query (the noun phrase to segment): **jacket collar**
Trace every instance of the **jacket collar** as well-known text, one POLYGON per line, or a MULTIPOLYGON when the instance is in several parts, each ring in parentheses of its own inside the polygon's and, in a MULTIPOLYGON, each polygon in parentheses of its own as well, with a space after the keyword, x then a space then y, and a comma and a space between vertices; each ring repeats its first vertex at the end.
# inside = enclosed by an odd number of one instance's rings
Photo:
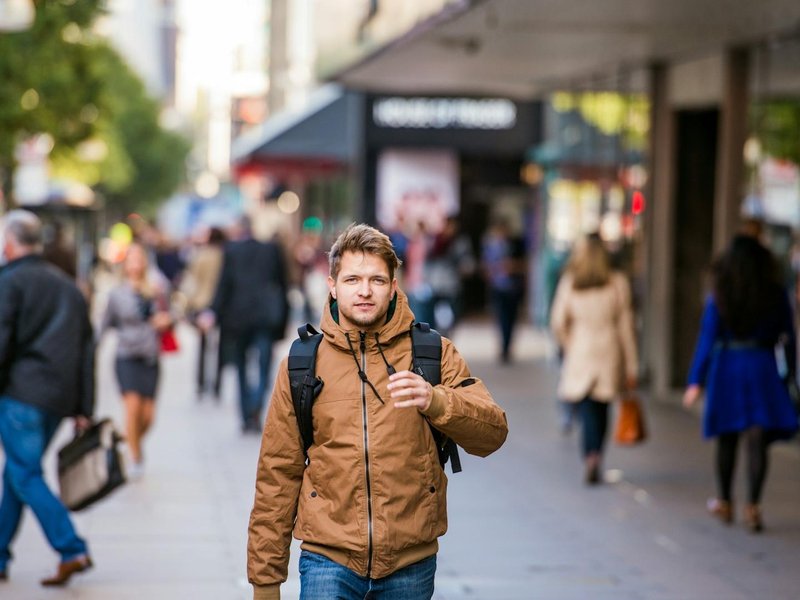
MULTIPOLYGON (((382 345, 391 343, 394 339, 407 334, 414 320, 414 316, 409 306, 406 295, 398 288, 395 297, 390 304, 388 321, 375 332, 382 345)), ((349 351, 347 336, 355 343, 359 340, 360 330, 356 328, 346 329, 339 324, 338 306, 330 295, 322 316, 320 327, 327 341, 333 345, 345 350, 349 351)), ((374 334, 370 333, 369 338, 374 340, 374 334)))
POLYGON ((2 272, 8 272, 28 264, 33 264, 44 260, 40 254, 32 253, 20 257, 8 262, 2 269, 2 272))

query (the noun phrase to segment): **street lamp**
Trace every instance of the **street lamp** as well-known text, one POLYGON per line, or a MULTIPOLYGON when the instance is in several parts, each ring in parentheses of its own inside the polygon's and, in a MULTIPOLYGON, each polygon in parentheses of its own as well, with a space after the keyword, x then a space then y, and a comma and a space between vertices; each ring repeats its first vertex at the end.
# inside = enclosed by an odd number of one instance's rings
POLYGON ((0 0, 0 32, 14 32, 26 30, 33 24, 35 16, 35 10, 33 0, 0 0))

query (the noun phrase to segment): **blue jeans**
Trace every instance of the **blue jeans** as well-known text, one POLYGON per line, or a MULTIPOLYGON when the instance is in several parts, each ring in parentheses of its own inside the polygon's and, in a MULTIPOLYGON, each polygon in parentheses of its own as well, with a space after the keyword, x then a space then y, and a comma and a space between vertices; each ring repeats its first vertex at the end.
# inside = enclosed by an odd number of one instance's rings
POLYGON ((23 506, 28 505, 38 520, 49 543, 61 556, 62 561, 69 561, 87 553, 86 542, 77 536, 67 510, 58 497, 53 494, 44 481, 41 462, 46 449, 58 427, 62 417, 38 407, 3 396, 0 400, 0 433, 6 458, 3 474, 3 495, 0 504, 0 570, 4 570, 12 555, 9 548, 20 524, 23 506))
POLYGON ((239 382, 240 404, 241 415, 244 425, 260 424, 260 416, 264 405, 266 392, 269 384, 272 356, 273 339, 269 332, 261 330, 253 330, 240 333, 235 337, 233 358, 237 369, 239 382), (258 353, 258 380, 255 388, 250 384, 247 371, 248 361, 248 353, 251 348, 255 348, 258 353))
POLYGON ((595 400, 589 397, 587 397, 579 403, 583 424, 583 432, 582 449, 584 457, 594 453, 602 454, 605 441, 608 424, 609 403, 595 400))
POLYGON ((510 353, 513 335, 519 311, 519 305, 522 298, 522 294, 514 290, 508 290, 494 289, 491 293, 491 297, 496 319, 500 328, 501 336, 501 357, 504 362, 510 360, 510 353))
POLYGON ((300 600, 429 600, 433 597, 436 566, 436 554, 430 557, 401 569, 383 578, 377 579, 370 579, 359 575, 347 568, 323 556, 303 550, 301 554, 299 566, 301 578, 301 587, 300 600))

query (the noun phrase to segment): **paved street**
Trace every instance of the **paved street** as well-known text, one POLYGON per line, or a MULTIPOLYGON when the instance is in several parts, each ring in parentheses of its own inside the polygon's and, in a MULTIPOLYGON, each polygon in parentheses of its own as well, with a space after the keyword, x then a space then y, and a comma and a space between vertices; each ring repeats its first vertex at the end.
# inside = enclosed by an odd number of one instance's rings
MULTIPOLYGON (((797 445, 775 448, 764 504, 767 531, 761 536, 750 535, 738 524, 726 529, 704 513, 705 498, 713 493, 711 474, 712 446, 701 442, 697 417, 675 408, 648 406, 651 441, 638 448, 610 448, 606 463, 608 484, 590 490, 582 485, 576 433, 566 437, 559 432, 553 395, 556 376, 545 337, 530 329, 522 332, 517 344, 519 360, 509 368, 495 365, 495 334, 487 322, 463 327, 454 338, 477 376, 483 377, 509 415, 510 439, 499 452, 485 460, 464 457, 464 472, 450 478, 450 531, 441 541, 436 600, 622 599, 697 600, 791 599, 800 596, 796 565, 800 549, 800 452, 797 445)), ((1 598, 26 600, 64 598, 87 600, 165 599, 238 600, 252 597, 245 573, 246 526, 251 502, 258 437, 242 437, 237 424, 233 371, 226 373, 222 403, 199 402, 192 396, 193 338, 191 330, 181 329, 182 352, 165 360, 157 423, 146 445, 146 475, 75 518, 80 531, 90 542, 96 569, 75 579, 66 591, 43 590, 37 582, 54 568, 58 559, 46 544, 32 516, 28 514, 16 543, 10 583, 0 584, 1 598)), ((121 412, 111 368, 113 337, 101 346, 99 416, 111 416, 121 424, 121 412)), ((296 598, 298 589, 295 547, 283 598, 296 598)), ((64 425, 54 448, 68 439, 71 431, 64 425)), ((53 452, 46 463, 49 476, 54 474, 53 452)))

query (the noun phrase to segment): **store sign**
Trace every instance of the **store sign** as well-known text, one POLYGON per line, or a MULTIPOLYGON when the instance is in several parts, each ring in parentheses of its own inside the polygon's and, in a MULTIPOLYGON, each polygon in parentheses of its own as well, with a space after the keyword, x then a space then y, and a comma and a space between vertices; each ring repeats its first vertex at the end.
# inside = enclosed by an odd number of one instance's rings
POLYGON ((389 97, 376 100, 373 106, 373 121, 376 126, 386 128, 441 129, 503 130, 512 128, 516 125, 517 111, 515 104, 507 99, 432 98, 418 97, 407 98, 402 97, 389 97))

